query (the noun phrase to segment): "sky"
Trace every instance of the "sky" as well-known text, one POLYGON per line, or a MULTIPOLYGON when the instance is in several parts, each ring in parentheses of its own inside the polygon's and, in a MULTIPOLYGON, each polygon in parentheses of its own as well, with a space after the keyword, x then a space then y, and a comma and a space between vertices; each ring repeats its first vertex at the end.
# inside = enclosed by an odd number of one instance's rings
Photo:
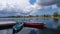
POLYGON ((0 0, 0 16, 12 16, 25 15, 40 15, 49 14, 52 15, 56 10, 59 14, 60 12, 60 0, 0 0))

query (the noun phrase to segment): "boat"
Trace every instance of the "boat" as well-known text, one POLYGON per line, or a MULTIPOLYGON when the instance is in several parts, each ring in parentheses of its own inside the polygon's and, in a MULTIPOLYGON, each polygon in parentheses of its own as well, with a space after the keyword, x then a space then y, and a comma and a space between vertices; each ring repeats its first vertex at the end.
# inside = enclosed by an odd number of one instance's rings
POLYGON ((23 23, 19 23, 13 26, 13 32, 16 33, 22 30, 23 26, 23 23))
POLYGON ((36 23, 28 22, 24 22, 24 27, 28 27, 37 28, 44 29, 45 27, 45 23, 40 22, 42 23, 36 23))

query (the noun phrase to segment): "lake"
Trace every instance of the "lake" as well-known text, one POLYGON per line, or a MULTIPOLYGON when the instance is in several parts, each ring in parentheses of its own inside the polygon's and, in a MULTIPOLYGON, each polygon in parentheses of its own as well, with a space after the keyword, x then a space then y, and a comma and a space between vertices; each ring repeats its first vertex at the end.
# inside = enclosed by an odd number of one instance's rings
POLYGON ((26 22, 38 23, 43 22, 47 24, 45 26, 49 29, 39 30, 41 29, 31 28, 25 27, 18 33, 17 34, 34 34, 35 31, 35 34, 46 34, 44 33, 49 34, 56 34, 59 33, 60 29, 60 17, 59 19, 57 18, 0 18, 0 21, 17 21, 18 23, 23 22, 21 23, 26 22), (25 33, 23 33, 23 32, 24 32, 25 33), (55 32, 56 32, 57 33, 55 33, 55 32))

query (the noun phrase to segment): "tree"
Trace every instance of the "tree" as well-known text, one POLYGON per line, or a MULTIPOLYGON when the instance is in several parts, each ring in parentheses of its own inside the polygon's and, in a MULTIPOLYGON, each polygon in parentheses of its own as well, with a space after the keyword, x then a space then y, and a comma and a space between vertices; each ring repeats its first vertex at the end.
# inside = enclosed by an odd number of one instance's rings
POLYGON ((56 17, 60 16, 59 15, 58 12, 54 12, 53 16, 56 17))
POLYGON ((29 15, 29 17, 34 17, 31 15, 29 15))
POLYGON ((36 17, 39 17, 39 15, 36 15, 36 17))
POLYGON ((49 15, 45 15, 44 13, 44 17, 52 17, 49 15))

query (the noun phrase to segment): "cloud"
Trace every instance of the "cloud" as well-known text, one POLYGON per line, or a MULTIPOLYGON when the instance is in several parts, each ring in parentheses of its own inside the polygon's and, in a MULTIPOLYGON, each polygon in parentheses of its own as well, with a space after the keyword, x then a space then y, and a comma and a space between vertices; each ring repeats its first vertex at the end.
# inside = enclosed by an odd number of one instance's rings
POLYGON ((26 14, 24 15, 32 13, 38 10, 41 10, 42 8, 42 6, 40 6, 37 4, 36 3, 33 5, 28 2, 31 0, 0 0, 0 11, 6 10, 5 11, 4 13, 6 14, 6 11, 9 15, 10 13, 9 12, 13 13, 11 12, 16 12, 16 14, 26 14))
POLYGON ((38 11, 39 10, 44 10, 51 7, 51 9, 54 9, 59 8, 60 4, 60 0, 36 0, 35 7, 34 9, 38 11), (36 9, 36 7, 37 7, 37 8, 36 9), (38 10, 38 8, 39 8, 39 9, 38 10))
MULTIPOLYGON (((33 6, 35 11, 32 12, 31 15, 35 14, 41 11, 42 10, 44 10, 44 11, 48 9, 52 10, 56 10, 55 9, 60 7, 60 0, 36 0, 36 2, 34 6, 33 6)), ((45 13, 43 11, 41 12, 45 13)), ((41 14, 41 13, 40 12, 40 14, 41 14)))
POLYGON ((6 12, 11 12, 11 13, 13 12, 17 12, 17 14, 22 13, 28 13, 32 11, 31 7, 32 9, 30 2, 29 4, 29 0, 0 0, 0 11, 7 10, 4 12, 8 11, 6 12))
POLYGON ((56 4, 59 8, 60 4, 60 0, 37 0, 37 3, 38 5, 47 6, 56 4))
POLYGON ((8 15, 12 15, 11 13, 13 13, 13 15, 28 15, 38 11, 38 10, 44 10, 44 9, 47 9, 47 8, 52 7, 52 9, 56 8, 60 6, 60 0, 36 0, 36 3, 34 3, 34 5, 32 5, 29 3, 30 0, 0 0, 0 12, 1 12, 0 14, 2 13, 3 14, 3 12, 4 12, 4 14, 6 14, 7 15, 8 14, 8 15), (4 10, 4 11, 3 10, 4 10), (2 12, 3 11, 3 12, 2 12), (9 13, 10 12, 10 13, 9 13))
POLYGON ((29 0, 0 0, 0 8, 1 10, 6 9, 11 9, 11 8, 24 10, 24 11, 28 11, 30 7, 31 3, 30 5, 29 0), (28 7, 28 8, 27 9, 27 7, 28 7))

